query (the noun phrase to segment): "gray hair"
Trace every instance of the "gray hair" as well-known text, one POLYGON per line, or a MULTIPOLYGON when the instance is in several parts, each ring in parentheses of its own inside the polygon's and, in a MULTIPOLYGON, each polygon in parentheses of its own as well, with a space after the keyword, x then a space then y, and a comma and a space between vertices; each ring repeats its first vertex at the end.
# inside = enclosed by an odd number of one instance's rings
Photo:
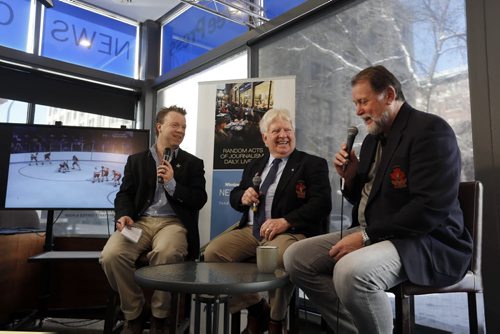
POLYGON ((264 115, 260 121, 259 125, 260 131, 261 133, 265 133, 268 131, 270 124, 276 120, 276 119, 280 119, 286 121, 290 123, 292 127, 293 130, 294 128, 293 124, 289 111, 286 109, 269 109, 264 115))

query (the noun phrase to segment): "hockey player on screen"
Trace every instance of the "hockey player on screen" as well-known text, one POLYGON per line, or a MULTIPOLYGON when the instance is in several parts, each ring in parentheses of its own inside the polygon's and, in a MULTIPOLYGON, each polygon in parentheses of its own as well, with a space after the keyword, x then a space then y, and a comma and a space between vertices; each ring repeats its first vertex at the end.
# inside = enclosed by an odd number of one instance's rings
POLYGON ((113 178, 112 176, 113 186, 115 187, 119 186, 122 175, 119 171, 115 170, 112 170, 113 178))
POLYGON ((73 155, 72 160, 73 161, 72 165, 72 169, 75 169, 75 166, 78 167, 78 170, 81 170, 79 163, 79 160, 77 156, 75 155, 73 155))
POLYGON ((51 164, 51 152, 46 152, 44 155, 44 161, 42 161, 42 166, 44 163, 45 162, 49 162, 47 163, 51 164))
POLYGON ((109 181, 108 177, 109 175, 109 168, 107 167, 101 166, 101 182, 104 182, 104 177, 105 179, 105 181, 109 181))
POLYGON ((95 167, 95 169, 93 175, 92 183, 99 182, 101 182, 100 175, 101 171, 97 168, 99 167, 95 167))
POLYGON ((34 153, 31 153, 29 165, 31 166, 32 162, 35 162, 36 165, 38 165, 38 161, 37 156, 38 158, 38 152, 34 153))
POLYGON ((59 165, 58 172, 64 173, 69 172, 69 166, 67 162, 68 161, 62 161, 59 165))

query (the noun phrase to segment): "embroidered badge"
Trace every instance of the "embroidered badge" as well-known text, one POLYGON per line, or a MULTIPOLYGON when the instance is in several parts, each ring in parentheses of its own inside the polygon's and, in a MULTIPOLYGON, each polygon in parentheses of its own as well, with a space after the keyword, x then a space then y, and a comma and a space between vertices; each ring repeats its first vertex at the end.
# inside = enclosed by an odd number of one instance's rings
POLYGON ((390 175, 391 181, 391 182, 395 189, 399 189, 406 188, 407 186, 407 178, 405 172, 399 167, 394 167, 390 175))
POLYGON ((305 199, 306 195, 306 186, 304 181, 300 180, 298 182, 297 180, 295 191, 296 189, 296 194, 298 198, 305 199))

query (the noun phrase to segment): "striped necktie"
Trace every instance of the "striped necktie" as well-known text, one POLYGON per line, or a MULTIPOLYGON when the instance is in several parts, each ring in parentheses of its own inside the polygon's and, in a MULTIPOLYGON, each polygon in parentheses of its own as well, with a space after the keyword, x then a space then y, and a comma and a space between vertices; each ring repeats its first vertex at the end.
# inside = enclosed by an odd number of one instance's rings
POLYGON ((273 162, 271 167, 266 177, 262 183, 260 187, 260 204, 254 218, 253 231, 252 229, 253 234, 257 240, 260 240, 260 229, 265 220, 265 197, 268 189, 271 184, 275 181, 280 162, 283 160, 279 159, 275 159, 273 162))

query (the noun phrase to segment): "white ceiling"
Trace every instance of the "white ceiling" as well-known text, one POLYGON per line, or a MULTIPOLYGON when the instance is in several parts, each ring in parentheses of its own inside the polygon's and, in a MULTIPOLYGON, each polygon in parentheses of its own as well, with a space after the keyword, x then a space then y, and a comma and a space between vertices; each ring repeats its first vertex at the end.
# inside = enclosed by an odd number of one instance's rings
POLYGON ((181 1, 177 0, 77 0, 77 1, 88 4, 136 21, 143 22, 149 19, 154 20, 158 19, 176 6, 181 1))

